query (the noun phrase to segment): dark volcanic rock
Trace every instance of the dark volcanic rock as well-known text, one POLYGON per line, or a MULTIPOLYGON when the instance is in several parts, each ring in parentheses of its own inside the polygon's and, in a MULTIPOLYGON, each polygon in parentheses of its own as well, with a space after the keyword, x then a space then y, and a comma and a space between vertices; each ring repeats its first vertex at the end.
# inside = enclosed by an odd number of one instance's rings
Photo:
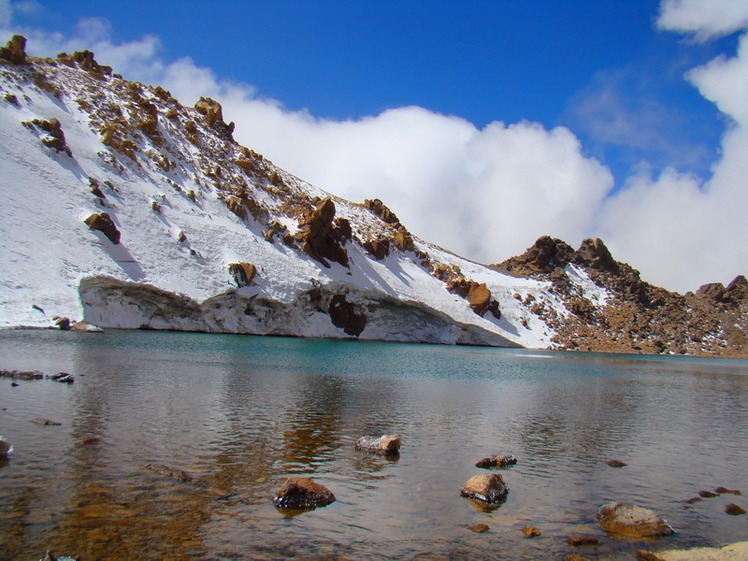
POLYGON ((98 214, 92 214, 84 221, 90 229, 100 231, 105 234, 110 241, 114 244, 119 244, 121 235, 119 231, 110 216, 105 212, 98 214))
POLYGON ((365 328, 367 319, 365 314, 357 309, 356 305, 347 301, 345 294, 339 294, 332 297, 329 307, 329 314, 332 322, 335 326, 343 329, 346 334, 353 336, 357 336, 361 334, 365 328))
POLYGON ((336 500, 334 494, 322 485, 315 482, 310 479, 302 477, 289 477, 277 491, 272 503, 277 507, 287 509, 310 509, 327 506, 336 500))
POLYGON ((618 264, 612 257, 610 252, 601 239, 597 238, 593 239, 585 239, 578 250, 574 253, 573 261, 575 264, 616 273, 618 272, 618 264))
POLYGON ((718 302, 725 302, 729 299, 728 296, 727 291, 722 283, 710 283, 702 285, 696 292, 697 295, 704 296, 718 302))
POLYGON ((356 449, 381 455, 388 456, 398 456, 401 443, 399 435, 395 434, 383 435, 379 437, 362 437, 357 440, 355 447, 356 449))
POLYGON ((611 502, 602 506, 597 515, 597 520, 605 531, 632 537, 651 537, 669 535, 674 532, 667 522, 658 515, 654 511, 633 505, 616 502, 611 502))
POLYGON ((557 267, 563 268, 572 260, 574 253, 573 248, 561 240, 552 238, 548 236, 542 236, 529 248, 521 255, 511 258, 498 265, 491 266, 502 271, 524 275, 531 275, 537 273, 550 273, 557 267))

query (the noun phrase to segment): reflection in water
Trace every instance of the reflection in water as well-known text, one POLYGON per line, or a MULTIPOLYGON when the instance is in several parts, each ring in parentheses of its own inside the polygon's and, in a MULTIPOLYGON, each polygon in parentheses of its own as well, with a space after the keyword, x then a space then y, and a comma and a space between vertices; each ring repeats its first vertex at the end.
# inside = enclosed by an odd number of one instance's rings
POLYGON ((113 332, 100 335, 53 332, 0 332, 0 367, 74 372, 77 382, 71 386, 42 381, 0 386, 0 431, 16 444, 14 456, 0 471, 0 559, 40 559, 45 549, 89 559, 274 559, 305 556, 374 559, 506 558, 519 560, 562 557, 568 550, 564 537, 583 531, 602 540, 595 553, 608 559, 627 558, 643 544, 607 537, 593 522, 598 506, 610 500, 632 501, 662 513, 679 532, 676 536, 646 544, 647 550, 745 540, 745 519, 724 515, 723 505, 741 499, 718 497, 690 505, 683 502, 703 489, 741 487, 748 478, 748 364, 744 361, 666 360, 485 349, 168 333, 113 332), (459 488, 478 471, 474 462, 494 452, 515 453, 519 464, 502 472, 511 492, 501 508, 488 510, 459 496, 459 488), (327 486, 339 499, 328 507, 289 518, 272 507, 272 496, 290 474, 304 474, 327 486), (396 461, 354 450, 356 438, 395 432, 404 440, 396 461), (152 462, 190 473, 190 482, 177 481, 144 468, 152 462), (541 528, 542 536, 528 541, 520 531, 527 524, 541 528), (42 426, 28 422, 37 416, 62 422, 61 426, 42 426), (466 527, 483 522, 492 528, 487 534, 473 534, 466 527), (614 470, 605 463, 615 458, 628 466, 614 470))

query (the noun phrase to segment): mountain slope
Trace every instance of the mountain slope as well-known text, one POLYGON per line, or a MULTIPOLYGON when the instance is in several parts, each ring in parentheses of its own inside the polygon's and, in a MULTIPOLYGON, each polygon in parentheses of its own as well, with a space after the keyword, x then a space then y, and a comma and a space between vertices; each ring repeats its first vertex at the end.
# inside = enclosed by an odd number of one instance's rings
MULTIPOLYGON (((4 143, 0 165, 0 265, 0 326, 51 326, 56 316, 85 320, 101 327, 145 328, 509 346, 570 348, 580 316, 569 293, 602 310, 616 295, 585 263, 568 261, 561 270, 569 291, 558 290, 557 279, 475 264, 411 235, 386 206, 376 199, 359 204, 340 199, 289 174, 232 139, 233 124, 225 124, 219 103, 201 98, 193 108, 184 107, 165 90, 125 80, 97 62, 88 50, 47 60, 25 56, 23 38, 13 38, 0 53, 0 122, 4 143)), ((588 328, 603 334, 600 323, 587 323, 588 328)), ((659 352, 672 351, 666 340, 659 352)), ((623 345, 613 350, 632 350, 623 345)))

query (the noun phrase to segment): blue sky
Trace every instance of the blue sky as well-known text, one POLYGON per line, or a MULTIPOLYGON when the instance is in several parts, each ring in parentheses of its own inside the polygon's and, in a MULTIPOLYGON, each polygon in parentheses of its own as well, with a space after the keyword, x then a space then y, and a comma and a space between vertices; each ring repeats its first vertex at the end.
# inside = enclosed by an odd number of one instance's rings
POLYGON ((78 1, 17 2, 37 9, 17 10, 16 22, 71 34, 81 17, 102 17, 111 23, 112 40, 126 42, 152 33, 160 38, 160 53, 166 60, 189 56, 199 65, 213 69, 219 76, 254 85, 262 96, 273 98, 293 110, 307 109, 315 117, 336 119, 359 118, 395 107, 415 105, 443 114, 461 116, 480 128, 495 120, 511 123, 523 120, 570 127, 581 138, 587 152, 605 161, 621 179, 642 159, 658 167, 680 164, 702 175, 715 156, 721 130, 714 106, 683 80, 684 72, 725 50, 724 41, 706 47, 655 27, 660 5, 654 0, 559 1, 420 1, 284 0, 234 1, 215 3, 131 0, 124 2, 78 1), (604 133, 598 129, 622 118, 635 121, 653 139, 636 142, 604 133), (592 114, 583 109, 588 100, 612 89, 623 102, 598 106, 592 114), (647 118, 656 111, 657 123, 647 118))
MULTIPOLYGON (((588 235, 602 235, 619 257, 639 266, 651 280, 684 290, 696 283, 748 271, 748 253, 726 260, 705 256, 697 273, 683 274, 683 264, 699 233, 705 255, 727 234, 710 227, 723 216, 716 207, 694 234, 691 221, 712 204, 700 199, 713 192, 715 169, 725 158, 725 133, 736 125, 741 92, 722 100, 713 80, 734 84, 715 69, 696 84, 692 72, 714 61, 735 58, 748 22, 748 0, 482 1, 412 1, 272 0, 201 3, 158 0, 102 1, 0 0, 0 27, 28 34, 30 52, 88 48, 126 77, 169 86, 184 104, 192 104, 200 94, 220 99, 227 119, 237 121, 237 138, 304 179, 353 200, 377 195, 394 208, 416 233, 475 259, 494 262, 521 251, 543 233, 561 237, 575 245, 588 235), (677 247, 677 257, 667 258, 671 251, 650 246, 677 247)), ((742 208, 745 182, 733 171, 732 188, 739 201, 719 200, 735 209, 742 208)))

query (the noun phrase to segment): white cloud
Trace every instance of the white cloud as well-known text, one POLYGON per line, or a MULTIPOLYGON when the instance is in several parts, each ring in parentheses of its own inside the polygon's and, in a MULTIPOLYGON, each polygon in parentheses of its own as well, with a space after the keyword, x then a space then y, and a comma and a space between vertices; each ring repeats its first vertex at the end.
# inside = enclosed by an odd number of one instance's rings
POLYGON ((683 32, 694 32, 699 40, 707 40, 711 38, 732 33, 748 27, 748 2, 744 0, 663 0, 660 7, 660 15, 657 22, 662 29, 683 32))
MULTIPOLYGON (((736 57, 723 57, 690 72, 687 79, 733 120, 723 139, 721 159, 714 164, 712 178, 703 185, 694 177, 670 168, 654 178, 645 169, 629 178, 623 189, 611 196, 614 181, 608 169, 595 159, 585 156, 576 136, 564 126, 549 130, 537 123, 491 123, 481 130, 462 118, 438 114, 419 107, 401 107, 357 120, 339 121, 317 119, 306 111, 289 111, 276 100, 260 98, 252 85, 226 81, 186 57, 166 64, 159 56, 160 42, 154 35, 119 45, 111 42, 108 22, 86 18, 70 37, 26 29, 30 51, 45 54, 90 48, 101 63, 109 64, 126 77, 166 87, 185 104, 192 104, 201 96, 210 96, 223 103, 225 119, 236 121, 235 138, 293 173, 325 189, 355 201, 377 197, 391 207, 414 233, 472 258, 494 263, 522 251, 543 233, 577 245, 584 236, 601 235, 616 256, 640 269, 645 279, 682 292, 709 281, 728 281, 738 273, 748 273, 748 194, 748 163, 744 155, 748 153, 746 39, 742 38, 736 57)), ((689 31, 714 35, 736 26, 741 19, 735 15, 703 16, 699 27, 692 3, 664 1, 660 26, 686 30, 676 17, 690 16, 689 31)), ((623 126, 617 133, 634 139, 637 132, 623 126)))

